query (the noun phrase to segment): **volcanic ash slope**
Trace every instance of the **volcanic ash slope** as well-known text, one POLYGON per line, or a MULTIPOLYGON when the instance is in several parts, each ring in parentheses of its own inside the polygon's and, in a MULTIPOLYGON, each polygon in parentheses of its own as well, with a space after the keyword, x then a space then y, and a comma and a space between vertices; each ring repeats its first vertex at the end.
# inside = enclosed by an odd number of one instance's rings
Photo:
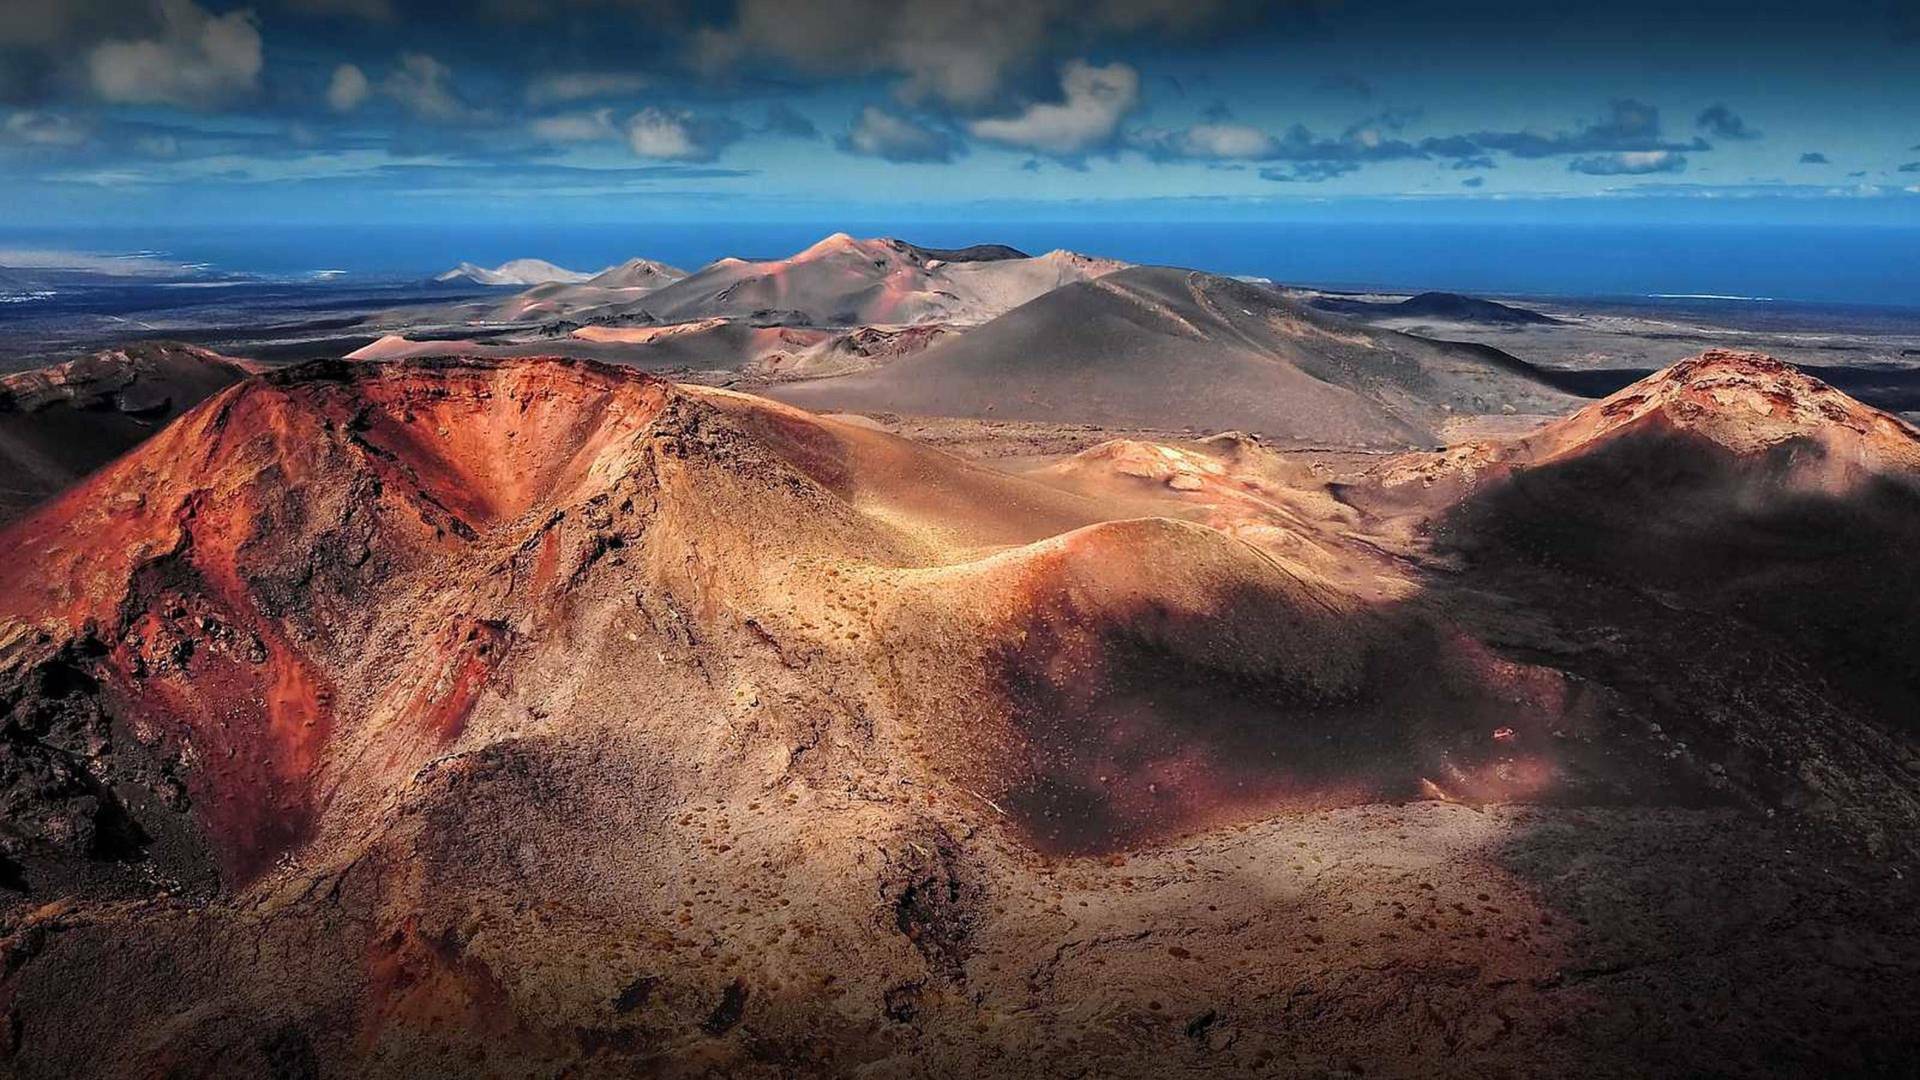
POLYGON ((1090 280, 1065 284, 908 361, 871 372, 776 389, 774 395, 809 408, 1100 424, 1117 428, 1207 431, 1230 427, 1296 443, 1397 448, 1434 445, 1436 425, 1453 412, 1559 413, 1577 403, 1525 363, 1487 347, 1437 342, 1373 328, 1310 308, 1269 288, 1203 273, 1160 267, 1130 267, 1090 280))

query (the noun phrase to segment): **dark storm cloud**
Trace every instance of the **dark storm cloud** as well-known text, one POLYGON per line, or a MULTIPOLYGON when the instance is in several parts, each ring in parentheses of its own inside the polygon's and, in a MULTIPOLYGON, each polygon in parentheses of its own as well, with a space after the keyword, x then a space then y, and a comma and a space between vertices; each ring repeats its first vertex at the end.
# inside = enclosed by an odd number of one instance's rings
MULTIPOLYGON (((288 160, 306 156, 321 148, 334 152, 389 149, 393 141, 388 135, 353 131, 318 131, 298 122, 266 121, 243 128, 230 124, 206 128, 184 123, 124 119, 110 114, 91 113, 77 114, 30 109, 14 111, 0 121, 0 148, 9 160, 29 159, 37 165, 62 168, 120 161, 140 162, 189 161, 214 157, 240 157, 257 160, 288 160)), ((496 149, 487 155, 490 160, 502 155, 496 149)))
MULTIPOLYGON (((473 191, 518 188, 555 193, 571 190, 651 189, 662 183, 751 177, 756 171, 693 165, 661 165, 618 168, 592 168, 550 164, 455 165, 419 163, 387 163, 351 173, 353 179, 361 188, 411 193, 430 191, 473 191)), ((338 176, 321 177, 266 175, 242 169, 213 174, 205 179, 234 185, 301 185, 328 186, 341 182, 338 176)))
MULTIPOLYGON (((1133 133, 1130 144, 1154 160, 1244 160, 1295 163, 1308 168, 1275 168, 1261 172, 1268 179, 1289 182, 1317 182, 1380 163, 1428 160, 1443 162, 1453 171, 1496 168, 1496 152, 1523 159, 1570 158, 1569 171, 1590 175, 1610 176, 1683 171, 1687 154, 1710 151, 1704 139, 1672 140, 1663 135, 1658 110, 1635 99, 1616 99, 1602 119, 1571 131, 1484 131, 1414 138, 1400 134, 1419 114, 1405 111, 1388 111, 1353 125, 1337 137, 1322 137, 1300 124, 1277 136, 1238 124, 1208 123, 1177 131, 1150 130, 1133 133)), ((1739 126, 1739 118, 1707 110, 1712 120, 1739 126)))
POLYGON ((1474 176, 1461 181, 1461 186, 1468 188, 1478 188, 1484 185, 1485 181, 1484 177, 1474 176))
POLYGON ((1904 173, 1920 172, 1920 161, 1916 161, 1903 164, 1899 166, 1897 171, 1904 173))
POLYGON ((1324 92, 1342 95, 1347 95, 1364 100, 1371 100, 1375 95, 1375 88, 1366 80, 1350 73, 1342 73, 1324 77, 1316 83, 1316 88, 1324 92))
POLYGON ((61 92, 119 104, 211 109, 256 94, 264 59, 258 16, 251 10, 213 11, 192 0, 11 0, 0 6, 0 90, 10 102, 43 102, 61 92))
POLYGON ((1889 12, 1890 28, 1893 39, 1900 42, 1920 44, 1920 8, 1916 8, 1907 0, 1889 0, 1889 12))
POLYGON ((842 149, 898 161, 951 161, 968 140, 1035 153, 1074 167, 1091 156, 1112 156, 1121 146, 1121 126, 1143 103, 1141 72, 1131 63, 1094 55, 1122 45, 1153 50, 1174 43, 1203 41, 1229 29, 1243 31, 1315 0, 910 0, 834 0, 797 4, 789 0, 736 0, 730 13, 693 33, 690 51, 699 72, 726 77, 767 67, 830 84, 875 77, 885 79, 897 109, 950 127, 951 134, 912 120, 928 137, 903 128, 887 115, 863 117, 839 144, 842 149))
POLYGON ((1634 99, 1617 99, 1609 103, 1606 117, 1575 131, 1544 134, 1529 131, 1509 132, 1482 131, 1466 137, 1486 148, 1503 151, 1517 158, 1534 159, 1579 154, 1674 152, 1702 152, 1712 148, 1699 137, 1682 143, 1664 139, 1658 108, 1634 99))
POLYGON ((830 3, 794 3, 789 0, 739 0, 730 17, 697 33, 694 50, 707 70, 723 70, 768 59, 806 75, 829 79, 869 75, 892 76, 897 98, 913 105, 951 109, 965 115, 1004 111, 1021 103, 1008 98, 1023 77, 1038 77, 1043 81, 1058 65, 1106 39, 1145 34, 1192 36, 1254 20, 1278 5, 1247 0, 1027 0, 1013 5, 996 0, 836 0, 830 3))
MULTIPOLYGON (((757 141, 763 157, 787 156, 798 174, 832 169, 831 149, 890 162, 992 167, 1002 184, 1021 160, 1084 170, 1092 163, 1124 185, 1156 163, 1222 172, 1258 170, 1276 182, 1314 184, 1382 166, 1439 177, 1510 166, 1504 189, 1565 169, 1601 177, 1677 171, 1716 144, 1761 137, 1739 112, 1692 89, 1730 82, 1646 82, 1589 118, 1525 64, 1502 67, 1507 46, 1539 45, 1544 62, 1561 60, 1567 47, 1527 19, 1481 18, 1482 10, 1540 14, 1523 0, 1469 4, 1468 21, 1514 37, 1491 45, 1448 36, 1440 71, 1371 69, 1344 47, 1382 35, 1382 56, 1461 16, 1404 0, 1342 5, 1326 0, 407 0, 0 0, 0 102, 0 164, 14 176, 72 173, 201 177, 227 155, 245 164, 233 176, 295 172, 290 162, 312 158, 315 171, 369 161, 429 158, 475 169, 496 162, 503 178, 532 182, 523 168, 552 162, 712 164, 757 141), (1407 112, 1385 111, 1347 127, 1348 116, 1398 100, 1419 100, 1432 85, 1437 114, 1457 115, 1483 97, 1526 97, 1515 119, 1428 129, 1407 112), (1270 66, 1289 49, 1310 65, 1289 71, 1298 100, 1287 99, 1270 66), (1472 71, 1476 90, 1450 90, 1452 76, 1472 71), (1515 168, 1513 159, 1551 161, 1548 169, 1515 168), (1666 132, 1655 99, 1675 109, 1666 132)), ((1832 0, 1830 18, 1885 37, 1878 0, 1832 0)), ((1787 165, 1791 142, 1821 139, 1820 128, 1788 134, 1789 115, 1761 118, 1787 165)), ((1610 10, 1631 23, 1665 16, 1666 8, 1627 0, 1610 10)), ((1736 53, 1732 39, 1765 30, 1758 23, 1701 46, 1736 53)), ((1684 34, 1704 17, 1682 3, 1674 16, 1684 34)), ((1854 160, 1882 175, 1896 162, 1854 160)))
POLYGON ((1429 156, 1429 152, 1420 145, 1400 138, 1381 137, 1379 128, 1365 125, 1355 125, 1336 139, 1322 139, 1303 126, 1295 125, 1278 141, 1270 157, 1275 160, 1310 162, 1372 162, 1402 160, 1429 156))
POLYGON ((503 178, 551 183, 616 182, 735 178, 757 175, 754 170, 690 165, 660 165, 607 168, 593 168, 554 164, 533 164, 511 165, 496 169, 425 164, 387 164, 373 170, 377 175, 400 181, 470 184, 497 183, 503 178))
POLYGON ((762 133, 795 138, 813 139, 819 136, 818 128, 811 120, 784 103, 777 102, 767 107, 764 122, 759 129, 762 133))
POLYGON ((1710 135, 1728 140, 1748 140, 1760 138, 1762 133, 1747 126, 1746 122, 1724 104, 1715 104, 1699 114, 1696 119, 1696 127, 1710 135))
POLYGON ((1798 163, 1806 165, 1828 165, 1832 162, 1823 152, 1809 151, 1800 155, 1798 163))
POLYGON ((1363 166, 1358 161, 1347 160, 1343 161, 1304 161, 1285 167, 1262 168, 1259 173, 1262 179, 1279 182, 1319 183, 1355 172, 1363 166))
POLYGON ((47 47, 98 39, 110 33, 136 34, 157 28, 158 9, 142 0, 70 0, 48 1, 17 0, 0 7, 0 46, 47 47))
MULTIPOLYGON (((1221 122, 1205 123, 1181 130, 1143 130, 1129 136, 1129 145, 1155 160, 1241 160, 1319 164, 1349 164, 1355 167, 1334 175, 1353 172, 1361 165, 1382 162, 1454 158, 1458 168, 1493 166, 1483 149, 1468 137, 1452 136, 1411 140, 1390 134, 1403 128, 1413 117, 1407 112, 1387 112, 1352 125, 1336 137, 1325 137, 1298 123, 1277 136, 1246 125, 1221 122)), ((1304 179, 1293 175, 1293 170, 1275 170, 1285 180, 1304 179)))

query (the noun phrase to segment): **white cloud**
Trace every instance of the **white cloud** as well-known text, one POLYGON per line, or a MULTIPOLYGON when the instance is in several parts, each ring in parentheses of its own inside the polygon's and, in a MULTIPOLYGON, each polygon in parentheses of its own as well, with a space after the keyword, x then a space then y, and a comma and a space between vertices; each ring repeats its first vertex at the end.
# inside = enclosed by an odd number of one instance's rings
POLYGON ((69 116, 37 110, 18 110, 9 115, 4 125, 0 125, 0 142, 41 147, 68 148, 81 145, 88 140, 90 133, 87 128, 69 116))
POLYGON ((603 108, 591 112, 562 114, 536 119, 529 126, 534 137, 550 142, 588 142, 619 139, 622 135, 620 127, 613 121, 613 109, 603 108))
POLYGON ((542 76, 529 83, 525 94, 528 103, 537 107, 568 102, 629 96, 646 88, 650 81, 642 74, 626 72, 563 72, 542 76))
POLYGON ((334 111, 344 113, 357 109, 370 94, 370 83, 362 69, 352 64, 341 64, 333 71, 326 95, 327 102, 334 111))
POLYGON ((957 150, 955 139, 943 132, 932 129, 885 109, 870 105, 863 109, 846 135, 839 140, 839 147, 846 152, 898 162, 945 162, 951 160, 957 150))
POLYGON ((452 68, 430 55, 419 53, 406 53, 400 57, 400 66, 382 82, 381 91, 419 119, 442 123, 468 123, 483 119, 486 115, 465 102, 452 88, 452 68))
POLYGON ((1139 104, 1139 75, 1133 67, 1119 61, 1102 67, 1075 59, 1064 65, 1060 79, 1064 101, 1034 103, 1018 114, 1007 118, 986 118, 970 122, 967 130, 980 139, 1060 156, 1071 156, 1095 150, 1110 143, 1121 120, 1139 104))
POLYGON ((138 137, 134 142, 135 149, 145 156, 155 158, 173 158, 179 156, 180 146, 177 137, 170 134, 156 134, 138 137))
POLYGON ((620 121, 611 107, 555 114, 531 120, 526 129, 534 138, 555 144, 624 141, 636 156, 660 160, 690 162, 710 162, 745 133, 741 125, 727 116, 701 116, 690 111, 649 106, 620 121))
POLYGON ((648 107, 630 117, 626 125, 627 142, 636 155, 653 159, 697 162, 714 160, 720 151, 740 137, 741 129, 736 122, 723 118, 699 117, 685 111, 648 107))
POLYGON ((94 91, 106 101, 131 104, 166 104, 197 108, 207 107, 256 89, 262 65, 262 44, 253 13, 243 10, 214 16, 190 0, 159 0, 161 23, 157 38, 112 41, 96 46, 88 56, 88 70, 94 91))
POLYGON ((1597 176, 1632 176, 1683 172, 1687 167, 1687 158, 1683 154, 1670 150, 1652 150, 1648 151, 1623 151, 1610 154, 1576 158, 1569 162, 1570 171, 1597 176))
POLYGON ((1226 122, 1201 123, 1178 131, 1148 131, 1135 134, 1131 140, 1134 145, 1153 156, 1207 160, 1263 160, 1274 156, 1280 151, 1280 142, 1268 132, 1248 125, 1226 122))

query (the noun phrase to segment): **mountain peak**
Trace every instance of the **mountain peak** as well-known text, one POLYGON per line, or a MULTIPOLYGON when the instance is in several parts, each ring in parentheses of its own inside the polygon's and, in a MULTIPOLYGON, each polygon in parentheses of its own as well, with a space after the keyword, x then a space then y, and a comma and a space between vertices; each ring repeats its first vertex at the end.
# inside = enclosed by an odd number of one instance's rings
POLYGON ((465 261, 433 278, 433 282, 444 283, 463 282, 486 286, 529 286, 554 282, 578 284, 589 280, 593 275, 567 269, 544 260, 532 258, 521 258, 510 260, 490 269, 465 261))
POLYGON ((1738 453, 1758 453, 1795 439, 1847 443, 1853 452, 1920 458, 1920 433, 1898 418, 1867 406, 1797 367, 1765 354, 1713 348, 1676 363, 1543 430, 1536 439, 1568 446, 1593 440, 1632 426, 1659 424, 1696 433, 1738 453))
POLYGON ((590 278, 587 283, 597 287, 614 288, 658 287, 686 277, 688 272, 677 267, 655 260, 643 258, 631 258, 615 266, 609 267, 590 278))
POLYGON ((879 253, 884 250, 891 254, 890 246, 886 240, 859 240, 845 232, 835 232, 791 257, 790 262, 801 262, 836 255, 852 253, 882 258, 887 257, 879 253))

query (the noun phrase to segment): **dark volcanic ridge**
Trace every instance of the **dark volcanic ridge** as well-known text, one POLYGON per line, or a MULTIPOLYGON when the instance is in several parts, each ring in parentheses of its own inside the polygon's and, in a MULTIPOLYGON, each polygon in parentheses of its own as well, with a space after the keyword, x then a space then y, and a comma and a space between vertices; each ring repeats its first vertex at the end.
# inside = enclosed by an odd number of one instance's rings
POLYGON ((258 370, 256 365, 193 346, 167 342, 144 342, 90 354, 58 365, 0 377, 0 523, 13 518, 153 434, 180 413, 258 370))
POLYGON ((1375 300, 1328 294, 1315 294, 1308 302, 1316 309, 1363 319, 1425 318, 1448 322, 1468 323, 1492 326, 1521 326, 1554 324, 1561 321, 1543 313, 1495 301, 1454 293, 1436 291, 1420 293, 1399 301, 1375 300))

